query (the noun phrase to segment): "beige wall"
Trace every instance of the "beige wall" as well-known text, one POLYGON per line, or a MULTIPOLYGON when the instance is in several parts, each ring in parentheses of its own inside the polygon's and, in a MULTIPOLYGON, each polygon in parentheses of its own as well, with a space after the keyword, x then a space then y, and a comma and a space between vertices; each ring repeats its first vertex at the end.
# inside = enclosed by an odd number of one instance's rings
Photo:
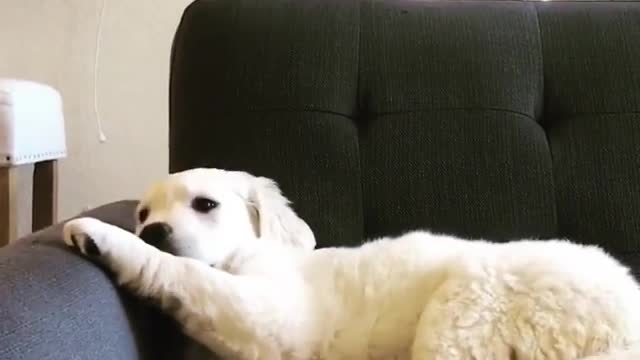
POLYGON ((64 98, 69 156, 61 163, 60 182, 60 216, 67 217, 89 207, 123 198, 136 198, 148 183, 167 173, 168 147, 167 129, 169 56, 172 37, 183 10, 190 0, 106 0, 100 50, 97 90, 100 113, 107 141, 99 143, 96 121, 93 111, 94 60, 98 22, 102 0, 0 0, 0 77, 15 77, 44 82, 56 87, 64 98))

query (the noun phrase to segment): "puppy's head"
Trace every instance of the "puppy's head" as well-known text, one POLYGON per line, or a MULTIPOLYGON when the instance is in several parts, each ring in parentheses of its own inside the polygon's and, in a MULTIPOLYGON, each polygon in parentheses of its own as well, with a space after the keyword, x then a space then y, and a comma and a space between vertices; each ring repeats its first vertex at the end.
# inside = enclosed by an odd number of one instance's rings
POLYGON ((152 186, 143 197, 136 211, 137 223, 136 234, 146 242, 162 250, 178 256, 190 257, 214 266, 224 261, 240 247, 251 246, 252 242, 277 243, 309 250, 315 247, 314 235, 308 225, 294 212, 274 181, 261 177, 256 177, 244 172, 229 171, 199 168, 170 175, 167 179, 152 186))

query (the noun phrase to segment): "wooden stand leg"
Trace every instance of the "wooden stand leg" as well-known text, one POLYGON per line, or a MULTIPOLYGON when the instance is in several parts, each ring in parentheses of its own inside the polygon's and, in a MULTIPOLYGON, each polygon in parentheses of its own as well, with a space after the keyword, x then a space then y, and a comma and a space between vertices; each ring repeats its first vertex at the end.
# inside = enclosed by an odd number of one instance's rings
POLYGON ((34 168, 33 185, 32 220, 32 229, 34 232, 40 230, 57 222, 57 204, 58 172, 56 159, 42 162, 36 163, 34 168))
POLYGON ((17 169, 13 167, 0 167, 0 247, 5 245, 18 238, 18 229, 17 218, 18 214, 17 201, 17 169))

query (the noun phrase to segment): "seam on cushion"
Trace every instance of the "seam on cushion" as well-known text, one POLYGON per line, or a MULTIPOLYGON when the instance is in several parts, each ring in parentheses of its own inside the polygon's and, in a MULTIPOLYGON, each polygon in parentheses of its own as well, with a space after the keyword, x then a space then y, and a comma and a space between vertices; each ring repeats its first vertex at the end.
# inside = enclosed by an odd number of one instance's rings
POLYGON ((491 112, 498 112, 512 114, 520 116, 525 117, 535 122, 535 118, 528 114, 521 112, 507 109, 486 107, 487 108, 461 107, 444 107, 442 108, 436 108, 420 109, 401 111, 375 112, 370 115, 375 116, 381 116, 402 114, 417 113, 441 112, 452 111, 471 111, 484 112, 482 111, 491 112))
POLYGON ((628 251, 616 252, 616 254, 623 255, 640 255, 640 250, 632 250, 628 251))
MULTIPOLYGON (((560 222, 558 208, 558 190, 556 184, 556 177, 554 156, 547 130, 543 125, 543 119, 538 119, 541 120, 536 122, 544 135, 549 155, 552 187, 551 195, 553 196, 553 218, 555 223, 554 226, 554 236, 557 237, 560 235, 560 222)), ((539 52, 542 75, 542 87, 540 116, 545 119, 546 111, 545 101, 546 93, 545 65, 544 56, 544 49, 539 12, 537 4, 532 4, 535 16, 539 45, 539 52)))
POLYGON ((243 110, 239 109, 221 111, 220 114, 225 114, 258 113, 276 113, 280 112, 285 113, 317 113, 333 115, 340 116, 351 120, 355 120, 355 117, 347 114, 335 111, 318 109, 302 109, 280 108, 270 108, 266 109, 247 109, 243 110))
POLYGON ((544 49, 541 27, 541 25, 538 8, 535 4, 528 4, 532 9, 535 16, 537 34, 539 47, 538 48, 538 54, 540 62, 541 72, 541 89, 539 89, 539 94, 536 95, 540 96, 539 102, 539 106, 537 106, 535 111, 538 122, 540 123, 544 120, 545 110, 545 99, 546 93, 545 89, 546 85, 545 72, 544 49))
MULTIPOLYGON (((361 114, 362 109, 361 94, 361 67, 362 47, 361 43, 362 25, 362 14, 363 2, 361 1, 358 6, 358 31, 356 39, 356 53, 357 57, 356 62, 356 100, 355 98, 356 106, 355 113, 357 119, 361 114)), ((360 124, 355 124, 358 126, 360 124)))
MULTIPOLYGON (((535 118, 528 114, 522 112, 499 108, 478 108, 452 107, 450 108, 445 107, 441 108, 420 109, 401 111, 375 112, 368 115, 373 116, 380 116, 401 114, 410 113, 433 112, 456 111, 480 111, 503 112, 522 116, 537 122, 535 118)), ((340 116, 351 120, 355 120, 356 116, 330 110, 316 109, 302 109, 280 108, 269 108, 267 109, 250 109, 242 110, 238 109, 221 111, 222 114, 245 113, 262 113, 277 112, 300 113, 308 112, 311 113, 322 113, 340 116)), ((640 111, 612 112, 583 112, 565 113, 561 117, 569 117, 579 115, 627 115, 640 114, 640 111)))
POLYGON ((563 113, 562 116, 563 117, 584 116, 582 115, 631 115, 640 114, 640 110, 636 111, 607 111, 585 112, 573 112, 563 113))
POLYGON ((367 220, 365 214, 365 205, 364 176, 363 159, 361 139, 361 132, 364 120, 362 117, 368 115, 368 111, 363 111, 364 103, 363 105, 361 94, 362 89, 361 84, 361 76, 362 46, 361 38, 362 38, 363 11, 364 1, 360 1, 358 5, 358 11, 357 15, 358 19, 358 28, 356 50, 357 48, 356 75, 356 103, 355 116, 352 120, 352 125, 356 127, 356 140, 359 177, 360 199, 360 238, 367 238, 367 220))

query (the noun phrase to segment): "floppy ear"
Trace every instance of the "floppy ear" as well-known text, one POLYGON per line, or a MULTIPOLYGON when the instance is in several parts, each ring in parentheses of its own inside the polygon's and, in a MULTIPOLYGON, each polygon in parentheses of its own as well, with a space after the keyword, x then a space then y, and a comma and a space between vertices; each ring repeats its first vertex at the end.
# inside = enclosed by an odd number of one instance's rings
POLYGON ((316 244, 314 234, 306 222, 300 218, 290 206, 289 200, 283 196, 278 186, 273 180, 262 177, 254 177, 251 181, 251 187, 249 197, 250 204, 254 209, 256 222, 255 227, 260 238, 266 238, 280 241, 285 244, 291 245, 309 250, 312 250, 316 244))

